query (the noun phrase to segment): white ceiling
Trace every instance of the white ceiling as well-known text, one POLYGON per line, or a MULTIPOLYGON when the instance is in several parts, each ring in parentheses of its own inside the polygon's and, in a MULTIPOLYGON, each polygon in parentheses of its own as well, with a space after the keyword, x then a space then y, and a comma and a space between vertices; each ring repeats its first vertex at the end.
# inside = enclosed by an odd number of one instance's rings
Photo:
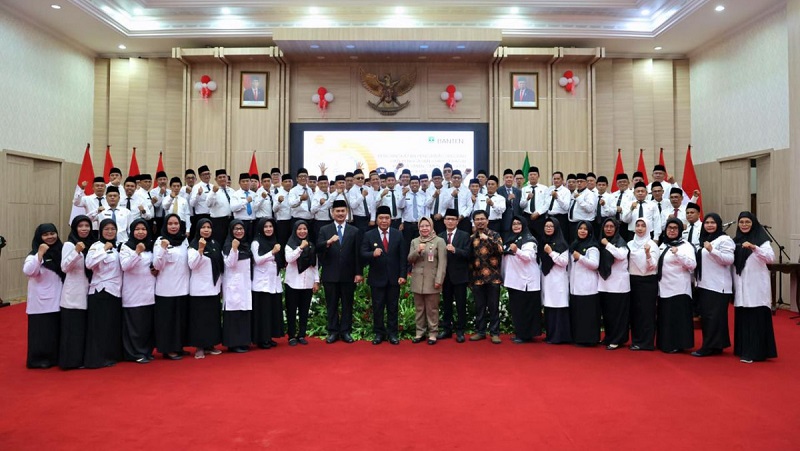
MULTIPOLYGON (((682 57, 706 43, 734 33, 746 23, 785 4, 786 0, 532 0, 516 2, 489 0, 405 0, 394 4, 369 0, 271 0, 239 0, 224 2, 209 0, 1 0, 0 8, 98 56, 169 56, 172 47, 259 47, 278 45, 289 60, 306 59, 310 53, 298 51, 309 43, 299 39, 280 41, 281 31, 298 28, 331 30, 334 36, 343 29, 407 29, 408 35, 414 36, 413 29, 482 28, 498 31, 496 45, 527 47, 605 47, 608 56, 682 57), (715 12, 717 5, 725 5, 725 11, 715 12), (61 9, 52 9, 50 4, 59 4, 61 9), (128 48, 119 50, 120 43, 128 48)), ((319 52, 331 59, 345 59, 350 54, 368 57, 381 50, 381 42, 347 42, 343 41, 322 43, 319 52), (331 44, 330 52, 323 47, 331 44)), ((459 50, 473 59, 490 58, 495 44, 484 41, 454 40, 452 46, 463 45, 459 50)), ((389 45, 385 51, 397 52, 408 58, 417 58, 420 40, 415 36, 410 45, 389 45)), ((452 47, 432 45, 425 52, 429 55, 439 52, 452 53, 452 47)))

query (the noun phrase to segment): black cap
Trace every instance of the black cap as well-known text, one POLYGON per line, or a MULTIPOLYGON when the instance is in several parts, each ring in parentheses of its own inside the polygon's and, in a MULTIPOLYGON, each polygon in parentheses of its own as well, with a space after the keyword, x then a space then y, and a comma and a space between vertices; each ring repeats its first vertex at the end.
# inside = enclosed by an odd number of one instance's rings
POLYGON ((452 169, 453 168, 451 164, 448 162, 446 162, 443 166, 443 168, 448 168, 452 169))
POLYGON ((168 177, 165 171, 158 171, 156 174, 156 178, 166 178, 168 177))
POLYGON ((410 177, 410 181, 419 181, 419 176, 415 175, 413 175, 410 177))
POLYGON ((643 182, 638 182, 634 185, 634 189, 640 188, 647 188, 647 185, 643 182))
POLYGON ((112 185, 108 187, 107 186, 106 193, 107 195, 111 193, 115 193, 119 194, 119 188, 116 186, 112 185))
POLYGON ((323 175, 325 174, 318 176, 317 179, 318 182, 327 181, 328 181, 328 179, 327 175, 323 175))
POLYGON ((259 177, 257 173, 253 173, 248 175, 251 180, 255 180, 258 181, 259 179, 259 177))
POLYGON ((497 176, 493 175, 491 175, 488 177, 488 181, 493 181, 499 184, 499 180, 497 176))
POLYGON ((660 183, 661 182, 655 181, 651 183, 651 189, 655 187, 662 187, 662 184, 660 183))
POLYGON ((401 175, 408 174, 406 175, 411 175, 411 173, 410 169, 406 168, 401 171, 401 175))
POLYGON ((566 179, 568 180, 572 179, 576 179, 576 174, 571 173, 567 175, 566 179))
POLYGON ((661 171, 666 172, 666 170, 665 166, 660 164, 656 164, 654 167, 653 172, 657 171, 661 171))
POLYGON ((282 171, 277 167, 273 167, 270 172, 270 174, 276 174, 276 173, 280 174, 282 171))
POLYGON ((584 182, 587 178, 587 175, 584 173, 578 173, 571 177, 577 180, 584 180, 584 182))
POLYGON ((186 169, 185 174, 186 175, 196 175, 195 171, 194 170, 190 168, 191 169, 186 169))
POLYGON ((419 180, 428 180, 428 175, 423 173, 418 176, 419 180))
POLYGON ((93 178, 93 183, 105 183, 105 181, 104 177, 100 176, 97 176, 93 178))
POLYGON ((451 175, 453 176, 458 175, 458 176, 462 176, 462 172, 458 169, 454 169, 451 175))
POLYGON ((530 166, 528 170, 528 173, 534 172, 539 173, 539 171, 538 167, 534 166, 530 166))
POLYGON ((633 173, 633 178, 638 178, 636 177, 644 178, 643 173, 639 171, 637 171, 633 173))
POLYGON ((345 176, 340 174, 338 175, 336 175, 334 181, 336 182, 341 181, 345 181, 345 176))
POLYGON ((479 169, 476 175, 482 175, 486 176, 487 175, 487 171, 484 169, 479 169))
POLYGON ((245 172, 244 173, 240 173, 239 177, 239 181, 246 180, 250 181, 249 180, 249 173, 245 172))
POLYGON ((291 174, 282 174, 281 181, 292 180, 292 178, 291 174))
POLYGON ((431 178, 439 176, 440 177, 442 177, 443 176, 442 171, 438 168, 434 168, 431 173, 431 178))
POLYGON ((263 172, 261 175, 261 179, 271 179, 271 174, 267 173, 268 172, 263 172))
POLYGON ((451 217, 459 217, 459 215, 458 210, 457 210, 453 208, 450 208, 446 209, 444 217, 445 216, 446 217, 450 216, 451 217))
POLYGON ((676 194, 683 195, 683 191, 682 189, 677 187, 673 187, 670 191, 669 195, 676 194))
POLYGON ((387 178, 391 177, 392 178, 396 178, 394 172, 388 172, 385 174, 387 178))
POLYGON ((608 184, 609 183, 607 177, 603 175, 599 176, 596 181, 598 182, 596 183, 604 183, 608 184))
POLYGON ((124 180, 123 184, 126 183, 131 182, 135 184, 137 181, 137 177, 135 176, 129 176, 124 180))
POLYGON ((596 179, 597 177, 595 173, 591 172, 587 172, 586 177, 589 178, 587 177, 592 177, 596 179))
POLYGON ((224 169, 217 169, 215 172, 215 176, 226 175, 227 175, 226 170, 224 169))
POLYGON ((142 173, 144 174, 140 174, 137 178, 138 181, 148 180, 152 181, 152 177, 151 174, 147 173, 142 173))
POLYGON ((345 200, 339 199, 338 199, 333 202, 332 207, 333 208, 347 207, 348 206, 345 200))
POLYGON ((119 174, 121 175, 122 173, 120 169, 116 167, 112 167, 109 173, 112 174, 119 174))
POLYGON ((386 180, 387 176, 386 173, 380 173, 379 175, 379 179, 382 180, 386 180))
POLYGON ((298 176, 302 174, 304 174, 308 175, 308 170, 305 168, 301 167, 296 171, 296 175, 298 176))
POLYGON ((354 175, 354 173, 352 172, 346 172, 345 177, 346 178, 352 178, 354 175))
POLYGON ((473 178, 469 180, 469 185, 476 184, 480 184, 479 179, 475 178, 473 178))
POLYGON ((508 168, 506 168, 503 173, 503 176, 508 175, 514 175, 514 171, 512 169, 508 168))
POLYGON ((521 169, 517 169, 514 173, 515 177, 517 176, 515 175, 523 175, 523 171, 521 169))
POLYGON ((309 175, 308 178, 309 181, 317 181, 317 176, 315 175, 309 175))
POLYGON ((172 177, 169 182, 169 185, 171 185, 175 183, 181 184, 182 186, 182 180, 178 177, 172 177))
POLYGON ((694 209, 698 211, 698 213, 701 209, 700 206, 696 203, 692 202, 688 202, 686 206, 686 210, 690 209, 694 209))
POLYGON ((625 173, 621 173, 616 175, 616 181, 622 180, 626 180, 628 179, 628 175, 625 173))
POLYGON ((353 171, 353 176, 360 175, 364 175, 363 170, 359 169, 357 169, 353 171))
POLYGON ((378 216, 384 214, 391 216, 391 210, 390 206, 382 205, 377 208, 376 212, 376 216, 378 216))
POLYGON ((197 169, 198 174, 201 174, 205 172, 210 172, 210 170, 208 166, 206 165, 202 165, 197 169))

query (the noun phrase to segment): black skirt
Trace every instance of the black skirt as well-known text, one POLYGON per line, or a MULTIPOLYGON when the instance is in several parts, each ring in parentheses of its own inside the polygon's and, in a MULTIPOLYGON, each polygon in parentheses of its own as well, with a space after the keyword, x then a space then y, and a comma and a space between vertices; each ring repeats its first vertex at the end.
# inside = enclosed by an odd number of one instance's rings
POLYGON ((701 317, 703 342, 702 343, 701 349, 706 350, 721 350, 731 346, 729 333, 728 314, 728 306, 732 296, 730 293, 726 294, 713 291, 702 288, 698 288, 696 292, 697 296, 697 302, 701 317))
POLYGON ((60 315, 60 344, 58 362, 59 367, 63 369, 74 369, 83 367, 86 341, 86 333, 87 311, 83 309, 73 309, 61 308, 60 315))
POLYGON ((271 304, 272 313, 271 316, 272 321, 271 332, 273 338, 282 338, 285 334, 284 320, 283 299, 282 293, 276 295, 276 299, 271 304))
POLYGON ((228 348, 239 347, 248 347, 251 341, 251 311, 223 311, 223 318, 222 344, 228 348))
POLYGON ((772 321, 771 309, 765 305, 760 307, 735 307, 734 312, 734 354, 743 359, 755 361, 760 361, 777 357, 777 352, 772 321))
POLYGON ((570 320, 572 335, 572 339, 575 344, 591 346, 597 345, 600 341, 600 309, 599 294, 585 295, 575 295, 571 294, 569 299, 570 305, 570 320))
POLYGON ((45 369, 56 366, 59 362, 60 312, 51 312, 53 313, 28 314, 28 333, 27 368, 45 369))
POLYGON ((630 292, 622 293, 600 292, 600 299, 603 325, 605 333, 603 341, 603 344, 608 345, 612 344, 617 345, 623 345, 628 341, 629 335, 630 292))
MULTIPOLYGON (((280 310, 282 297, 282 293, 272 293, 253 291, 252 296, 253 309, 252 312, 252 324, 251 328, 252 334, 251 341, 258 345, 266 345, 273 337, 273 326, 275 322, 273 316, 275 312, 275 304, 280 310)), ((282 313, 281 315, 281 324, 282 322, 282 313)))
POLYGON ((123 348, 125 360, 130 361, 134 361, 144 358, 152 358, 153 350, 155 342, 154 335, 154 305, 146 305, 137 307, 123 308, 123 348))
POLYGON ((523 340, 530 340, 541 335, 542 328, 541 321, 541 311, 542 307, 541 298, 541 291, 522 291, 509 288, 507 290, 509 295, 508 306, 512 321, 516 337, 523 340))
POLYGON ((210 296, 190 296, 189 321, 189 340, 188 345, 200 348, 210 348, 218 345, 221 341, 222 328, 221 323, 222 319, 221 314, 221 303, 219 294, 210 296))
POLYGON ((691 301, 691 296, 683 294, 667 298, 663 298, 659 297, 657 311, 657 347, 662 351, 667 352, 692 348, 694 345, 694 338, 693 319, 691 301))
POLYGON ((658 291, 658 285, 657 276, 653 275, 649 276, 631 276, 630 311, 631 345, 639 347, 642 350, 653 350, 656 330, 656 322, 658 291))
POLYGON ((86 348, 83 365, 87 368, 99 368, 111 366, 122 360, 122 307, 121 298, 103 291, 88 295, 87 312, 86 348))
POLYGON ((558 308, 548 307, 544 308, 546 336, 546 342, 551 344, 572 343, 569 307, 558 308))
POLYGON ((155 300, 154 323, 155 341, 158 352, 163 354, 174 353, 180 353, 183 349, 183 340, 181 328, 182 322, 180 316, 181 312, 180 301, 185 296, 169 297, 156 295, 155 300))

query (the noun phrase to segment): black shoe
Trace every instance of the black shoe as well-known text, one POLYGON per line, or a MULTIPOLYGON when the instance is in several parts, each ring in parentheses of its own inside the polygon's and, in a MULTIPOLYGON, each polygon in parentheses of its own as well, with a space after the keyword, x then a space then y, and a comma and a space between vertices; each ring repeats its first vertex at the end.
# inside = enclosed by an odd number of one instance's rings
POLYGON ((465 337, 463 333, 457 333, 456 336, 456 342, 459 343, 464 343, 465 341, 465 337))
POLYGON ((325 339, 326 343, 331 344, 337 341, 338 339, 338 335, 336 334, 331 334, 325 339))
POLYGON ((297 340, 299 344, 304 345, 308 345, 308 342, 306 338, 304 337, 299 337, 297 340))
POLYGON ((631 345, 629 348, 629 350, 633 351, 637 351, 642 350, 640 346, 636 345, 631 345))
POLYGON ((412 338, 411 342, 415 344, 419 343, 424 339, 421 337, 415 337, 413 338, 412 338))
POLYGON ((712 355, 717 353, 719 352, 713 352, 716 350, 709 349, 705 349, 701 348, 691 353, 692 356, 699 357, 704 357, 712 355))
POLYGON ((242 346, 238 346, 240 347, 233 347, 229 348, 229 351, 235 353, 245 353, 249 351, 248 347, 242 346))
POLYGON ((376 336, 374 340, 372 342, 373 345, 379 345, 383 342, 383 338, 380 336, 376 336))
POLYGON ((400 341, 397 336, 390 336, 389 339, 390 344, 395 345, 399 345, 400 341))
POLYGON ((620 348, 618 344, 609 344, 607 345, 606 346, 606 350, 612 351, 620 348))
POLYGON ((141 364, 145 364, 150 363, 150 360, 145 356, 143 356, 135 360, 135 362, 141 364))
POLYGON ((437 341, 436 339, 430 338, 427 340, 427 344, 430 345, 435 345, 437 341))
POLYGON ((269 342, 272 347, 277 347, 278 345, 277 341, 271 340, 269 342))
POLYGON ((524 339, 517 337, 513 337, 511 341, 516 344, 520 344, 533 342, 533 339, 524 339))
POLYGON ((452 338, 452 332, 451 332, 444 330, 443 329, 437 336, 437 340, 445 339, 449 339, 452 338))
POLYGON ((264 343, 259 343, 257 346, 261 349, 269 349, 273 346, 268 342, 264 343))
POLYGON ((290 340, 289 338, 288 345, 291 346, 297 346, 298 342, 299 341, 295 338, 291 338, 290 340))
POLYGON ((680 352, 683 350, 677 349, 673 349, 668 351, 663 351, 666 353, 671 354, 675 354, 680 352))
POLYGON ((343 334, 342 335, 342 340, 346 343, 352 343, 355 341, 349 333, 345 333, 343 334))
POLYGON ((171 355, 168 353, 163 355, 165 359, 172 360, 180 360, 183 358, 182 353, 172 353, 175 355, 171 355))

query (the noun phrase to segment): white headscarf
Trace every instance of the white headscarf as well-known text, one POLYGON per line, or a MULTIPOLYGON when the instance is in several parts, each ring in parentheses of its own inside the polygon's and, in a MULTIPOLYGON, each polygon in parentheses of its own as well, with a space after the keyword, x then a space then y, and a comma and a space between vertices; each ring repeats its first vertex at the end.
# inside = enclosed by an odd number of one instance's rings
POLYGON ((637 251, 643 249, 646 244, 651 241, 651 237, 652 225, 650 221, 646 218, 643 217, 636 219, 636 222, 643 221, 646 226, 646 230, 644 235, 642 236, 635 234, 633 239, 628 243, 628 246, 631 251, 637 251))

